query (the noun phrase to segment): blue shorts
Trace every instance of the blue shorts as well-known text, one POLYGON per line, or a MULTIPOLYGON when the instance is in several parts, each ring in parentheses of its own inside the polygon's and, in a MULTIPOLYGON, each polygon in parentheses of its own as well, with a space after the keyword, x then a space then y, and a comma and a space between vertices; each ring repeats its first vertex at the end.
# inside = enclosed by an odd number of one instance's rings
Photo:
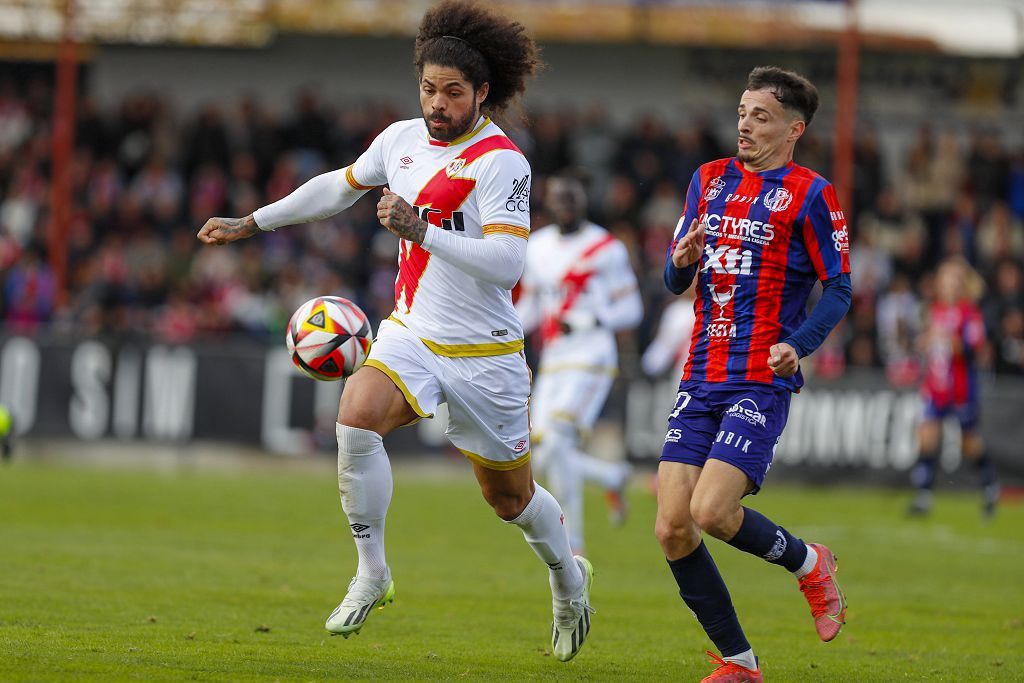
POLYGON ((957 419, 963 431, 971 431, 977 428, 980 421, 980 408, 977 401, 969 401, 963 404, 947 403, 938 403, 929 397, 925 395, 923 413, 925 420, 941 421, 948 415, 954 415, 957 419))
POLYGON ((685 381, 680 384, 675 407, 669 416, 667 432, 660 460, 702 466, 710 457, 730 464, 744 472, 754 484, 754 494, 759 490, 771 464, 777 444, 787 421, 791 397, 790 389, 759 383, 711 383, 699 381, 685 381))

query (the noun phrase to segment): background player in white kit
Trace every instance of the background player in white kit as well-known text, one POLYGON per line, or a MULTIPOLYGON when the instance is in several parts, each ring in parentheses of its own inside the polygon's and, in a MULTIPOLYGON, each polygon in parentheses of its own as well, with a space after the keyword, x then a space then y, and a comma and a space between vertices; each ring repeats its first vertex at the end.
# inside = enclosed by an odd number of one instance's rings
POLYGON ((286 197, 242 219, 211 218, 198 235, 207 244, 222 244, 281 226, 320 219, 345 209, 371 188, 385 185, 377 213, 383 226, 401 238, 395 311, 381 324, 367 362, 346 382, 337 419, 339 490, 360 560, 343 601, 327 620, 327 630, 346 636, 360 630, 373 607, 392 601, 395 589, 384 551, 385 519, 392 493, 392 474, 382 438, 394 429, 430 416, 442 401, 449 406, 448 438, 471 461, 483 495, 500 518, 521 528, 528 543, 549 568, 554 616, 551 641, 556 658, 565 662, 576 655, 590 629, 589 591, 594 570, 586 559, 572 556, 558 501, 533 481, 530 464, 529 398, 530 382, 521 327, 510 293, 523 271, 528 236, 530 166, 518 149, 485 114, 500 114, 520 95, 539 64, 536 45, 519 24, 469 2, 450 0, 437 4, 425 14, 416 39, 415 57, 423 119, 400 121, 385 129, 350 167, 317 176, 286 197))
MULTIPOLYGON (((675 379, 681 378, 688 356, 695 319, 692 290, 687 290, 684 294, 671 300, 661 313, 654 338, 646 348, 641 358, 641 368, 645 374, 652 378, 658 378, 668 373, 675 379)), ((677 392, 673 384, 673 396, 677 392)))
POLYGON ((543 471, 564 509, 573 551, 583 551, 583 481, 598 481, 608 492, 614 520, 624 516, 622 490, 630 473, 627 463, 604 461, 580 450, 580 435, 590 430, 600 413, 619 367, 615 332, 636 327, 643 317, 642 301, 625 245, 608 231, 585 219, 586 195, 582 182, 568 174, 549 179, 545 201, 556 222, 535 232, 528 247, 522 294, 516 304, 526 332, 539 329, 542 349, 532 402, 535 469, 543 471))

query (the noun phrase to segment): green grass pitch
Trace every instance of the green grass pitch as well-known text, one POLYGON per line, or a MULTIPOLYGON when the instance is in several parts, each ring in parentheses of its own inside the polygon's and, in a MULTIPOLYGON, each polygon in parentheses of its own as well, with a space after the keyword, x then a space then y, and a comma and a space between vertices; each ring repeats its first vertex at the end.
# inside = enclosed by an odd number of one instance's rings
MULTIPOLYGON (((624 529, 609 528, 596 491, 588 502, 590 555, 596 567, 593 631, 579 657, 565 665, 550 656, 550 608, 545 569, 524 543, 518 530, 497 520, 480 497, 467 466, 454 477, 424 476, 422 469, 398 469, 389 526, 389 557, 398 589, 396 603, 373 613, 360 635, 346 640, 328 636, 321 624, 343 595, 355 563, 328 462, 312 471, 176 472, 16 464, 0 469, 0 681, 121 680, 160 681, 478 680, 697 681, 710 671, 702 652, 711 645, 679 598, 652 533, 655 502, 641 487, 632 492, 633 513, 624 529)), ((855 489, 807 489, 773 484, 751 503, 802 537, 829 543, 840 558, 840 577, 850 602, 847 625, 834 643, 818 642, 806 604, 788 572, 712 540, 712 547, 768 681, 1018 681, 1024 679, 1024 508, 1006 504, 992 523, 982 523, 974 494, 940 494, 933 519, 913 522, 902 517, 906 493, 855 489)))

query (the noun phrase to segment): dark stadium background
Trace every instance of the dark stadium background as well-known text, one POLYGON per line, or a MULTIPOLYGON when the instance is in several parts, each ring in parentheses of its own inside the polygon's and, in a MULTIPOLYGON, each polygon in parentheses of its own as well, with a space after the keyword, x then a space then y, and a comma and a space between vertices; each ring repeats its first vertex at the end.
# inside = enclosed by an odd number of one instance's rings
MULTIPOLYGON (((137 439, 181 446, 236 443, 300 455, 333 450, 331 423, 339 386, 315 384, 290 371, 283 355, 283 326, 294 307, 317 293, 351 297, 376 321, 392 310, 396 244, 374 219, 374 193, 343 214, 315 225, 284 229, 227 249, 202 248, 193 235, 210 215, 240 216, 284 195, 314 174, 348 164, 392 120, 417 115, 409 38, 426 3, 222 2, 203 10, 188 2, 166 2, 159 11, 135 1, 114 6, 80 0, 71 8, 72 43, 61 43, 63 1, 0 3, 5 21, 0 37, 0 400, 14 412, 22 454, 53 439, 137 439)), ((644 378, 637 363, 668 300, 659 273, 688 179, 698 164, 733 152, 734 105, 750 67, 767 62, 797 68, 820 85, 823 108, 797 150, 797 161, 837 181, 849 221, 855 287, 853 311, 832 338, 808 362, 809 390, 794 402, 794 423, 780 449, 778 472, 801 477, 902 480, 914 457, 917 363, 912 344, 921 308, 931 295, 933 266, 945 255, 962 254, 986 280, 985 433, 1009 483, 1021 481, 1024 387, 1024 84, 1021 15, 1008 3, 935 6, 962 29, 959 44, 927 22, 901 21, 924 5, 861 2, 859 32, 845 30, 845 3, 521 3, 510 7, 542 40, 549 67, 532 89, 520 121, 507 125, 533 165, 533 225, 545 225, 544 177, 564 167, 584 168, 591 181, 591 216, 626 242, 641 283, 647 314, 639 330, 622 336, 622 372, 593 447, 608 457, 650 458, 656 454, 672 377, 644 378)), ((396 436, 394 452, 441 448, 436 424, 396 436)), ((943 460, 951 470, 960 460, 952 437, 943 460)))

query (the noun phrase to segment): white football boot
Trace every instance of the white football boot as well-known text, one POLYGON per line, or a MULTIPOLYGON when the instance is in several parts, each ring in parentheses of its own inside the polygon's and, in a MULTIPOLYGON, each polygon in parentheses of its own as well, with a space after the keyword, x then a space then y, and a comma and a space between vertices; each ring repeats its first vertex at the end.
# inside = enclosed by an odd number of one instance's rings
POLYGON ((590 614, 595 612, 589 601, 594 572, 592 564, 584 557, 577 555, 575 559, 583 576, 583 585, 579 596, 568 600, 553 598, 552 648, 555 658, 564 662, 571 660, 579 651, 590 630, 590 614))
POLYGON ((351 580, 345 598, 331 614, 325 624, 325 628, 334 635, 341 635, 346 638, 350 635, 358 633, 374 607, 381 608, 394 600, 395 586, 390 574, 384 579, 380 580, 357 576, 351 580))

